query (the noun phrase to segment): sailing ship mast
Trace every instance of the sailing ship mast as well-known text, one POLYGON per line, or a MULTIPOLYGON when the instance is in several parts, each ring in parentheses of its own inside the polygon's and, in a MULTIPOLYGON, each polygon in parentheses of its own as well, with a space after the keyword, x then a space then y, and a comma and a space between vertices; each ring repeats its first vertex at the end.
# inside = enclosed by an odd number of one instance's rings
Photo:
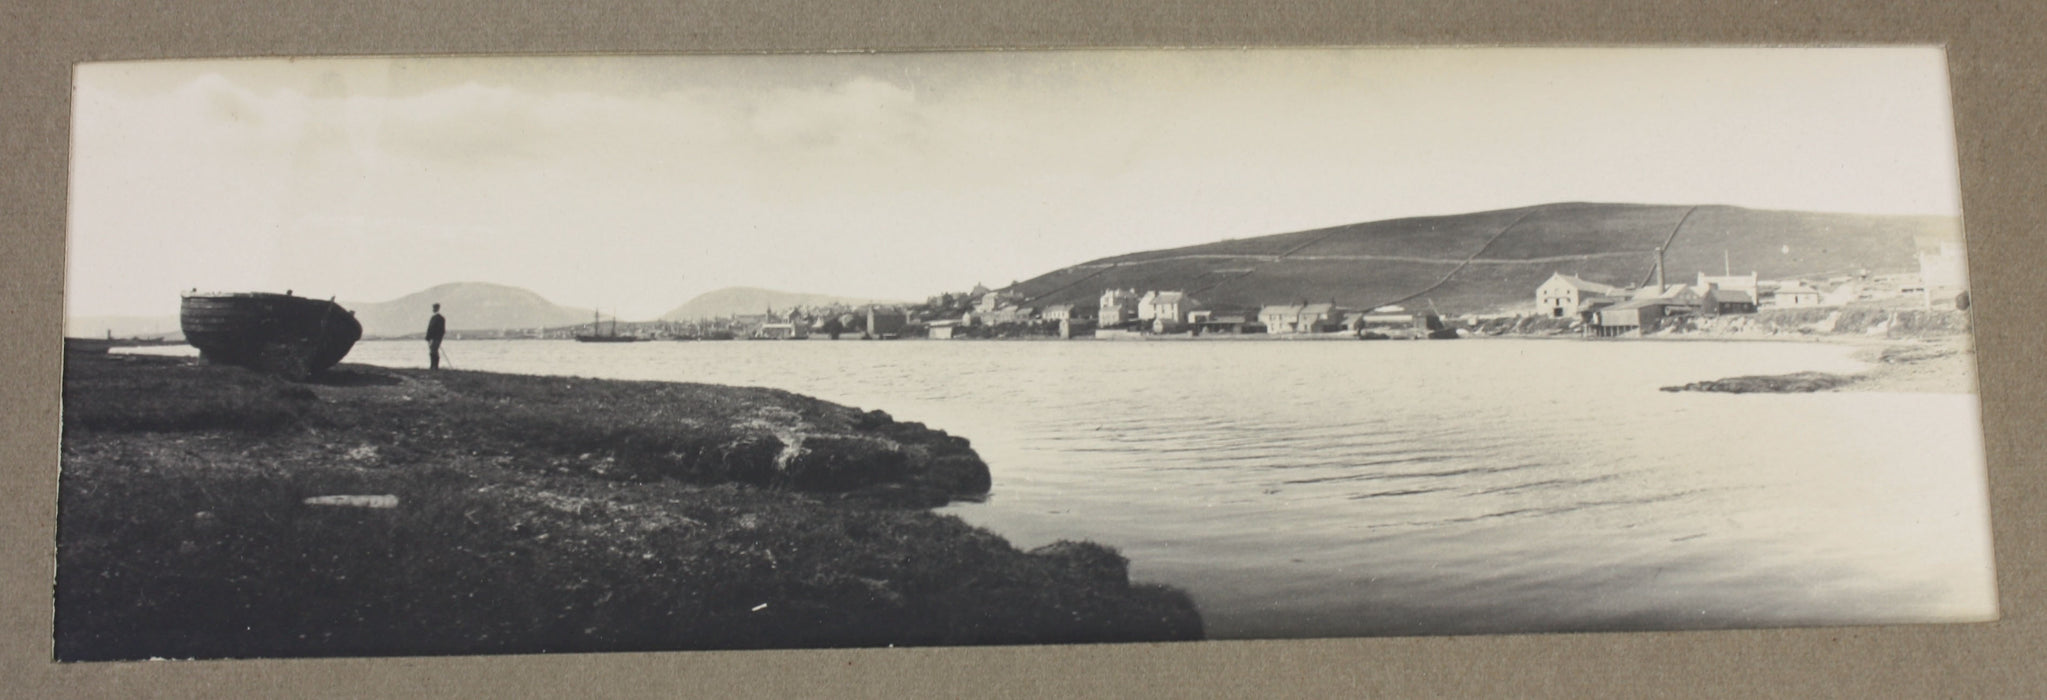
POLYGON ((593 320, 591 334, 576 334, 575 339, 581 342, 630 342, 640 340, 635 336, 622 336, 617 333, 617 319, 615 313, 610 333, 602 334, 602 319, 600 310, 593 310, 593 320))

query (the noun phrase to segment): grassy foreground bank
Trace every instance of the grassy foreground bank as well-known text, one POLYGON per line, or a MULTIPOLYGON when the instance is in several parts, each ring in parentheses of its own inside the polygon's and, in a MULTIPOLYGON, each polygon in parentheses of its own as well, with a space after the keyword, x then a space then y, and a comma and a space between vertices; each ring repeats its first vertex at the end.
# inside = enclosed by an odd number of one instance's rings
POLYGON ((964 439, 890 417, 770 389, 344 366, 304 385, 187 359, 72 353, 67 356, 58 548, 56 650, 66 660, 1098 642, 1196 639, 1202 635, 1199 613, 1179 590, 1129 583, 1125 559, 1109 548, 1064 541, 1029 552, 927 507, 988 492, 988 470, 964 439))

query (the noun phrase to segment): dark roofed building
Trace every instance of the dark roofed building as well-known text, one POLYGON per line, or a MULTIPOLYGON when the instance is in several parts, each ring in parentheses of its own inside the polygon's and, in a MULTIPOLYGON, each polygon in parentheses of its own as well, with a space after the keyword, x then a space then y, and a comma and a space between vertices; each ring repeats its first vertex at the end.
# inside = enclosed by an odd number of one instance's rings
POLYGON ((1755 313, 1758 307, 1757 300, 1752 290, 1723 288, 1712 286, 1702 296, 1701 312, 1710 315, 1755 313))
POLYGON ((1696 307, 1683 301, 1657 296, 1646 296, 1641 298, 1623 301, 1591 311, 1587 321, 1587 326, 1591 333, 1599 337, 1611 337, 1652 333, 1666 326, 1670 320, 1688 315, 1696 307))

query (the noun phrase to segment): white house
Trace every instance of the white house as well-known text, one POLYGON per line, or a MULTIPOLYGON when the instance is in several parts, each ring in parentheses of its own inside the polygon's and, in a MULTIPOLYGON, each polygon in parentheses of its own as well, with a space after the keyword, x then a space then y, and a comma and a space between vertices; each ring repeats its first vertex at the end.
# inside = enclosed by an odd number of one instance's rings
POLYGON ((1049 321, 1058 321, 1063 320, 1076 321, 1092 319, 1096 309, 1085 305, 1065 304, 1058 304, 1045 307, 1040 313, 1040 318, 1049 321))
POLYGON ((1099 303, 1097 317, 1100 325, 1105 328, 1115 327, 1138 320, 1139 297, 1134 290, 1121 290, 1112 289, 1104 291, 1099 303))
POLYGON ((1582 303, 1590 299, 1599 297, 1620 296, 1625 293, 1620 288, 1579 278, 1558 272, 1539 286, 1536 292, 1536 302, 1539 313, 1555 318, 1575 317, 1582 303))
POLYGON ((1922 250, 1918 255, 1923 293, 1929 307, 1953 306, 1957 295, 1966 290, 1967 284, 1966 258, 1963 246, 1956 242, 1940 242, 1936 251, 1922 250))
POLYGON ((1328 302, 1316 304, 1272 305, 1262 307, 1259 313, 1259 319, 1266 327, 1268 334, 1323 332, 1336 329, 1343 323, 1343 311, 1328 302))
POLYGON ((1187 313, 1193 310, 1196 301, 1182 292, 1176 291, 1163 292, 1148 291, 1139 300, 1137 306, 1137 318, 1141 321, 1152 321, 1163 320, 1169 325, 1177 325, 1187 321, 1187 313))
POLYGON ((1748 275, 1734 275, 1712 276, 1706 274, 1702 271, 1698 273, 1696 288, 1702 290, 1714 288, 1747 292, 1750 297, 1755 296, 1759 288, 1759 277, 1757 273, 1753 272, 1748 275))
POLYGON ((1802 282, 1788 282, 1778 288, 1773 296, 1773 306, 1780 308, 1815 307, 1822 306, 1826 296, 1818 289, 1806 285, 1802 282))

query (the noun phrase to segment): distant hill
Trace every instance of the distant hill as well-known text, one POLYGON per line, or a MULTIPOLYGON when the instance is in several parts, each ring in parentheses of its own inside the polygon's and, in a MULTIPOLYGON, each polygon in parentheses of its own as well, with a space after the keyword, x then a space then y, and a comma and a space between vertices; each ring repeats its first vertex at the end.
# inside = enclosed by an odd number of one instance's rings
POLYGON ((515 329, 557 327, 591 322, 591 310, 559 306, 527 289, 489 283, 461 282, 440 285, 390 301, 367 303, 343 301, 341 305, 353 311, 364 327, 365 337, 398 336, 423 333, 434 303, 440 303, 450 331, 515 329))
POLYGON ((900 303, 895 301, 841 297, 818 294, 784 292, 750 287, 728 287, 701 294, 659 317, 663 321, 682 321, 720 317, 737 314, 759 314, 769 309, 781 312, 796 307, 812 307, 834 305, 858 305, 878 303, 900 303))
POLYGON ((1641 284, 1652 272, 1655 248, 1668 242, 1665 278, 1672 283, 1693 280, 1699 272, 1720 275, 1724 265, 1739 275, 1753 271, 1768 279, 1916 269, 1916 250, 1932 241, 1961 239, 1959 219, 1935 216, 1894 216, 1759 210, 1721 206, 1562 203, 1476 213, 1388 220, 1121 255, 1082 263, 1023 281, 1013 287, 1037 305, 1096 302, 1104 289, 1183 290, 1207 306, 1250 306, 1311 301, 1363 308, 1391 303, 1432 304, 1446 313, 1501 310, 1532 303, 1534 289, 1555 271, 1622 286, 1641 284))

